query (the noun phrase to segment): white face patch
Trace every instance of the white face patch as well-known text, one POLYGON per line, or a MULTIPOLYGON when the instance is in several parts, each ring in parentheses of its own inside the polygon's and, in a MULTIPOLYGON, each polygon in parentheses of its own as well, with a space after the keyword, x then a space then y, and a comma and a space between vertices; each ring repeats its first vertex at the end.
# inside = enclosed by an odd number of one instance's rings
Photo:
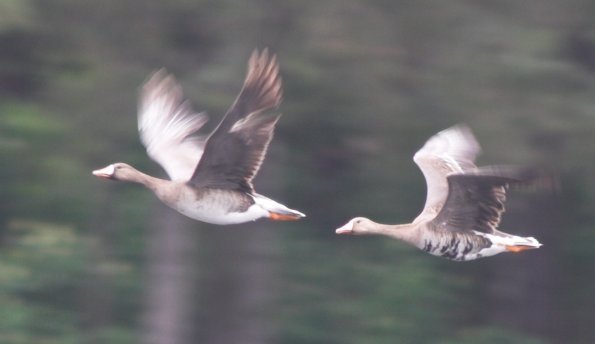
POLYGON ((343 226, 337 229, 336 230, 336 234, 342 234, 349 233, 353 231, 353 221, 354 221, 353 219, 351 220, 343 226))
POLYGON ((110 165, 105 168, 106 172, 107 173, 111 175, 113 175, 115 172, 115 165, 111 164, 113 165, 110 165))
POLYGON ((115 171, 115 166, 112 164, 102 169, 96 170, 92 172, 94 175, 102 177, 110 177, 114 175, 115 171))

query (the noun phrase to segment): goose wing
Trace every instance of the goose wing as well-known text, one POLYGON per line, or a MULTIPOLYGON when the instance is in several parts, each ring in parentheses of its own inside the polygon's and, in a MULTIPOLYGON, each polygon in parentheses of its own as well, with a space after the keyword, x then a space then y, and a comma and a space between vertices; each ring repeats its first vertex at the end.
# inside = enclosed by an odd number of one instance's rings
POLYGON ((164 168, 171 179, 177 181, 187 181, 191 177, 204 149, 204 137, 191 136, 207 122, 207 116, 203 113, 197 113, 193 112, 188 102, 184 100, 182 89, 173 77, 163 70, 159 70, 151 76, 142 88, 139 102, 138 127, 141 141, 145 147, 150 158, 157 162, 164 168))
POLYGON ((275 108, 280 104, 282 95, 281 80, 279 76, 279 70, 275 55, 269 56, 267 49, 260 53, 255 50, 249 59, 247 73, 243 87, 235 101, 221 122, 207 140, 202 158, 197 166, 191 179, 192 184, 199 187, 206 187, 232 189, 253 192, 252 179, 258 171, 265 156, 268 145, 272 138, 275 125, 280 115, 276 114, 266 114, 265 111, 275 108))
POLYGON ((509 185, 522 186, 536 186, 541 187, 553 185, 549 176, 538 170, 530 168, 524 168, 509 166, 494 166, 481 168, 461 174, 452 174, 447 177, 449 190, 447 198, 441 210, 431 222, 435 229, 451 231, 477 231, 492 234, 496 232, 501 219, 502 214, 505 210, 504 204, 506 200, 506 191, 509 185))
POLYGON ((460 173, 471 170, 475 168, 474 160, 481 151, 480 147, 471 131, 467 126, 462 125, 458 125, 442 131, 431 137, 419 151, 414 156, 414 160, 422 172, 426 180, 427 192, 425 205, 419 217, 426 216, 434 216, 439 212, 447 198, 449 185, 447 180, 447 176, 454 173, 460 173))

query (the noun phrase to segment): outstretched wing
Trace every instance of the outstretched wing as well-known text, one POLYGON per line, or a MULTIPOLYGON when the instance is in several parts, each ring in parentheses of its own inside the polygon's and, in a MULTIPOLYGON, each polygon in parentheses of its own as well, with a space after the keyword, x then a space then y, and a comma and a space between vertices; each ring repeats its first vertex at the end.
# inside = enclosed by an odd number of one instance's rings
POLYGON ((246 76, 243 87, 235 101, 219 125, 207 140, 203 156, 198 165, 191 179, 191 183, 197 186, 243 190, 249 192, 253 191, 252 179, 258 171, 265 156, 268 145, 272 137, 275 125, 280 115, 276 114, 268 114, 264 112, 280 105, 282 94, 281 80, 278 71, 278 66, 275 55, 270 57, 266 49, 261 53, 255 51, 250 58, 246 76))
POLYGON ((447 198, 448 192, 448 187, 447 176, 454 173, 461 173, 475 168, 474 160, 481 151, 480 147, 470 129, 463 125, 457 125, 442 131, 431 137, 419 151, 414 156, 414 160, 421 170, 425 178, 427 187, 427 193, 425 205, 419 217, 433 216, 439 212, 447 198))
POLYGON ((172 180, 181 181, 189 180, 203 152, 204 146, 204 138, 191 136, 207 122, 207 116, 203 113, 194 113, 191 109, 189 103, 184 99, 182 90, 173 77, 163 70, 159 70, 151 76, 142 88, 139 102, 138 125, 141 140, 145 147, 149 156, 163 167, 172 180))
POLYGON ((493 166, 478 169, 473 171, 460 174, 454 174, 447 177, 449 189, 448 196, 441 210, 432 222, 433 226, 442 230, 457 231, 476 231, 493 234, 497 230, 502 214, 505 210, 504 204, 506 200, 506 190, 509 185, 521 186, 544 186, 544 182, 551 183, 549 177, 541 171, 535 169, 506 166, 493 166))

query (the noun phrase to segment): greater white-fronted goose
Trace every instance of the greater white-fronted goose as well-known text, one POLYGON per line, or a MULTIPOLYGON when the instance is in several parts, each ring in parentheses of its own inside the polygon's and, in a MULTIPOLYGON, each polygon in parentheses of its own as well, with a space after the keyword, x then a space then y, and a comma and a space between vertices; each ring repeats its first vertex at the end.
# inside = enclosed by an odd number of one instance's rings
POLYGON ((460 124, 445 130, 432 137, 414 156, 414 160, 423 173, 427 184, 427 193, 425 205, 421 213, 412 223, 397 225, 380 224, 363 217, 356 217, 340 228, 336 229, 336 234, 378 234, 390 236, 404 241, 434 255, 457 261, 466 261, 494 255, 503 252, 517 252, 542 246, 534 237, 521 237, 505 233, 497 230, 504 209, 505 195, 508 185, 531 185, 546 184, 554 186, 554 179, 536 169, 506 166, 475 167, 474 160, 480 151, 480 147, 469 128, 460 124))
POLYGON ((281 101, 282 89, 276 57, 265 50, 261 53, 254 51, 250 58, 243 87, 235 101, 217 127, 208 137, 193 135, 208 121, 204 113, 194 113, 183 96, 182 90, 173 77, 162 70, 152 75, 142 88, 139 104, 138 125, 141 140, 147 150, 148 155, 165 169, 171 180, 159 179, 145 174, 124 163, 116 163, 92 172, 96 176, 110 179, 140 183, 152 190, 163 203, 183 214, 196 220, 221 225, 242 223, 262 218, 277 220, 295 220, 305 216, 302 212, 293 210, 254 191, 252 180, 260 168, 280 114, 265 112, 277 108, 281 101))

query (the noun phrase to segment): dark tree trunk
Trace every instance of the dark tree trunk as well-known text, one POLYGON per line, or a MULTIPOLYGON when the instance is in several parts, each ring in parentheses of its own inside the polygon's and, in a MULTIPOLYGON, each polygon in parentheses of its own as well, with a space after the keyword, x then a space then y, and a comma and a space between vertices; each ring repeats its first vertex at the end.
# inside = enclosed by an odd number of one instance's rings
POLYGON ((271 342, 272 329, 267 320, 270 298, 274 288, 272 277, 275 259, 275 244, 274 233, 268 225, 261 228, 261 224, 257 223, 243 224, 241 228, 214 230, 210 232, 206 243, 211 247, 208 262, 209 268, 203 284, 204 292, 200 313, 202 319, 198 335, 201 343, 226 343, 259 344, 271 342))
POLYGON ((188 219, 174 211, 160 204, 156 207, 147 231, 148 239, 148 274, 146 280, 146 309, 143 321, 143 342, 151 344, 171 344, 196 342, 191 339, 194 322, 192 318, 193 302, 196 298, 196 272, 198 268, 195 257, 195 253, 198 247, 198 234, 195 227, 200 225, 188 219))

